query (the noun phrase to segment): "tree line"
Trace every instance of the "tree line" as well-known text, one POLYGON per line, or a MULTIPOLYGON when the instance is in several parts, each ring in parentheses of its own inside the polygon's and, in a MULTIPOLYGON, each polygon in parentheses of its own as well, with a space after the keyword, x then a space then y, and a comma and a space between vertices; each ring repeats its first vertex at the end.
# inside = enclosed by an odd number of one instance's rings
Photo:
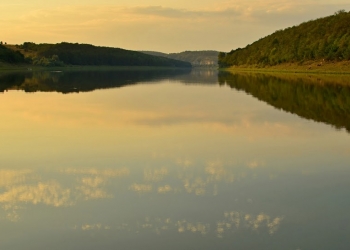
POLYGON ((31 63, 39 65, 47 64, 70 65, 93 65, 98 66, 102 65, 109 66, 146 66, 179 67, 191 67, 190 63, 157 56, 147 55, 143 53, 117 48, 95 46, 88 44, 68 43, 64 42, 56 44, 37 44, 29 42, 26 42, 18 47, 26 52, 32 52, 33 56, 30 57, 31 63))

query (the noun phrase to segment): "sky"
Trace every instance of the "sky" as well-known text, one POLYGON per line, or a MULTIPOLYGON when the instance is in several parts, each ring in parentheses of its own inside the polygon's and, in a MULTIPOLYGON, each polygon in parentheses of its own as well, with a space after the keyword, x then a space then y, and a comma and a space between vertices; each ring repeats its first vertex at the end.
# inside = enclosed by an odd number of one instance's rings
POLYGON ((20 44, 24 42, 47 43, 71 42, 76 43, 86 43, 101 46, 116 47, 133 50, 149 50, 169 53, 190 50, 215 50, 228 52, 233 49, 245 46, 280 29, 286 28, 313 19, 330 15, 341 9, 350 10, 350 0, 243 0, 203 0, 199 1, 181 0, 117 0, 18 0, 0 0, 0 40, 12 44, 20 44))

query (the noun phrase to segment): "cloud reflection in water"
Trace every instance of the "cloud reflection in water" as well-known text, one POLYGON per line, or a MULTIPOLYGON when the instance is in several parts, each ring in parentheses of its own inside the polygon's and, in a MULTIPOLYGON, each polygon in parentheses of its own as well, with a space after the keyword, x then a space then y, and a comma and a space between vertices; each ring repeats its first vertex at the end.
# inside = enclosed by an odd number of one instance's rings
POLYGON ((42 204, 53 207, 68 207, 84 200, 111 198, 112 196, 106 191, 105 186, 108 179, 125 176, 129 175, 129 170, 125 168, 120 169, 108 169, 104 170, 92 169, 69 169, 60 171, 61 174, 68 175, 77 175, 76 181, 69 186, 65 186, 57 180, 41 180, 45 177, 39 175, 39 173, 29 170, 0 170, 0 201, 1 207, 6 214, 7 219, 14 222, 20 219, 18 212, 19 209, 24 209, 26 205, 30 204, 35 205, 42 204))
POLYGON ((89 231, 94 230, 115 230, 133 233, 152 232, 156 234, 160 234, 168 232, 172 233, 185 234, 213 235, 219 238, 223 238, 241 231, 249 231, 259 233, 267 232, 271 236, 277 232, 284 218, 283 216, 279 216, 273 217, 263 213, 255 215, 236 211, 228 211, 223 214, 222 218, 216 222, 209 222, 197 221, 182 219, 176 219, 169 217, 165 218, 155 217, 146 217, 142 220, 133 222, 124 222, 114 227, 101 224, 103 223, 91 224, 87 223, 82 225, 81 227, 77 226, 74 227, 75 230, 89 231))

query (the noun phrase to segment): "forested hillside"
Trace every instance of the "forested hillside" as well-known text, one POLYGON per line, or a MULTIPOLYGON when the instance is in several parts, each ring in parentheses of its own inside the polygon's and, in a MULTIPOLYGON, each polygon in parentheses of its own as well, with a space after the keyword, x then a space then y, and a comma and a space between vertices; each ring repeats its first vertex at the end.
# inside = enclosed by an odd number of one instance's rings
POLYGON ((17 51, 14 51, 0 44, 0 62, 8 63, 12 64, 19 63, 25 63, 25 60, 24 55, 17 51))
POLYGON ((217 67, 218 65, 217 60, 219 52, 218 51, 214 51, 208 50, 210 51, 186 51, 178 53, 170 53, 168 54, 159 52, 149 51, 140 51, 144 53, 157 56, 161 56, 173 59, 189 62, 194 66, 204 66, 217 67))
POLYGON ((342 10, 335 13, 334 15, 303 23, 298 26, 295 26, 278 31, 249 45, 244 48, 239 48, 228 53, 219 52, 218 62, 220 67, 225 67, 246 65, 267 66, 271 66, 286 63, 301 63, 308 60, 319 60, 321 65, 325 61, 331 61, 350 60, 350 12, 346 12, 342 10))
POLYGON ((24 54, 33 65, 48 66, 78 65, 113 66, 140 66, 185 67, 191 67, 190 63, 167 58, 148 55, 139 52, 121 49, 120 48, 100 47, 87 44, 68 43, 50 44, 38 44, 26 42, 24 44, 16 46, 12 46, 12 48, 24 54))

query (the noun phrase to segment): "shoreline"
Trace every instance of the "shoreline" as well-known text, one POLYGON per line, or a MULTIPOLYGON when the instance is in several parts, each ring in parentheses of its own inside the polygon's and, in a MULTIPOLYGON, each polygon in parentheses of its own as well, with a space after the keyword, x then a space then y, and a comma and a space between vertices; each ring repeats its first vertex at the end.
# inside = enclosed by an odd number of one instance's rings
POLYGON ((278 73, 301 74, 299 73, 308 74, 343 74, 350 75, 350 61, 342 61, 338 62, 326 61, 308 61, 303 63, 287 63, 271 66, 260 67, 257 65, 251 65, 233 66, 226 68, 219 68, 219 70, 235 72, 255 72, 264 73, 268 72, 273 73, 278 73))
POLYGON ((297 84, 301 82, 305 83, 321 85, 330 85, 328 84, 335 85, 346 86, 350 87, 350 73, 346 73, 338 72, 334 73, 326 72, 327 73, 321 72, 304 72, 300 71, 296 72, 292 71, 285 71, 277 70, 273 71, 263 70, 238 70, 222 69, 224 70, 219 70, 219 74, 229 74, 236 75, 249 76, 258 78, 261 76, 268 76, 274 78, 278 78, 284 81, 290 82, 294 84, 297 84))

